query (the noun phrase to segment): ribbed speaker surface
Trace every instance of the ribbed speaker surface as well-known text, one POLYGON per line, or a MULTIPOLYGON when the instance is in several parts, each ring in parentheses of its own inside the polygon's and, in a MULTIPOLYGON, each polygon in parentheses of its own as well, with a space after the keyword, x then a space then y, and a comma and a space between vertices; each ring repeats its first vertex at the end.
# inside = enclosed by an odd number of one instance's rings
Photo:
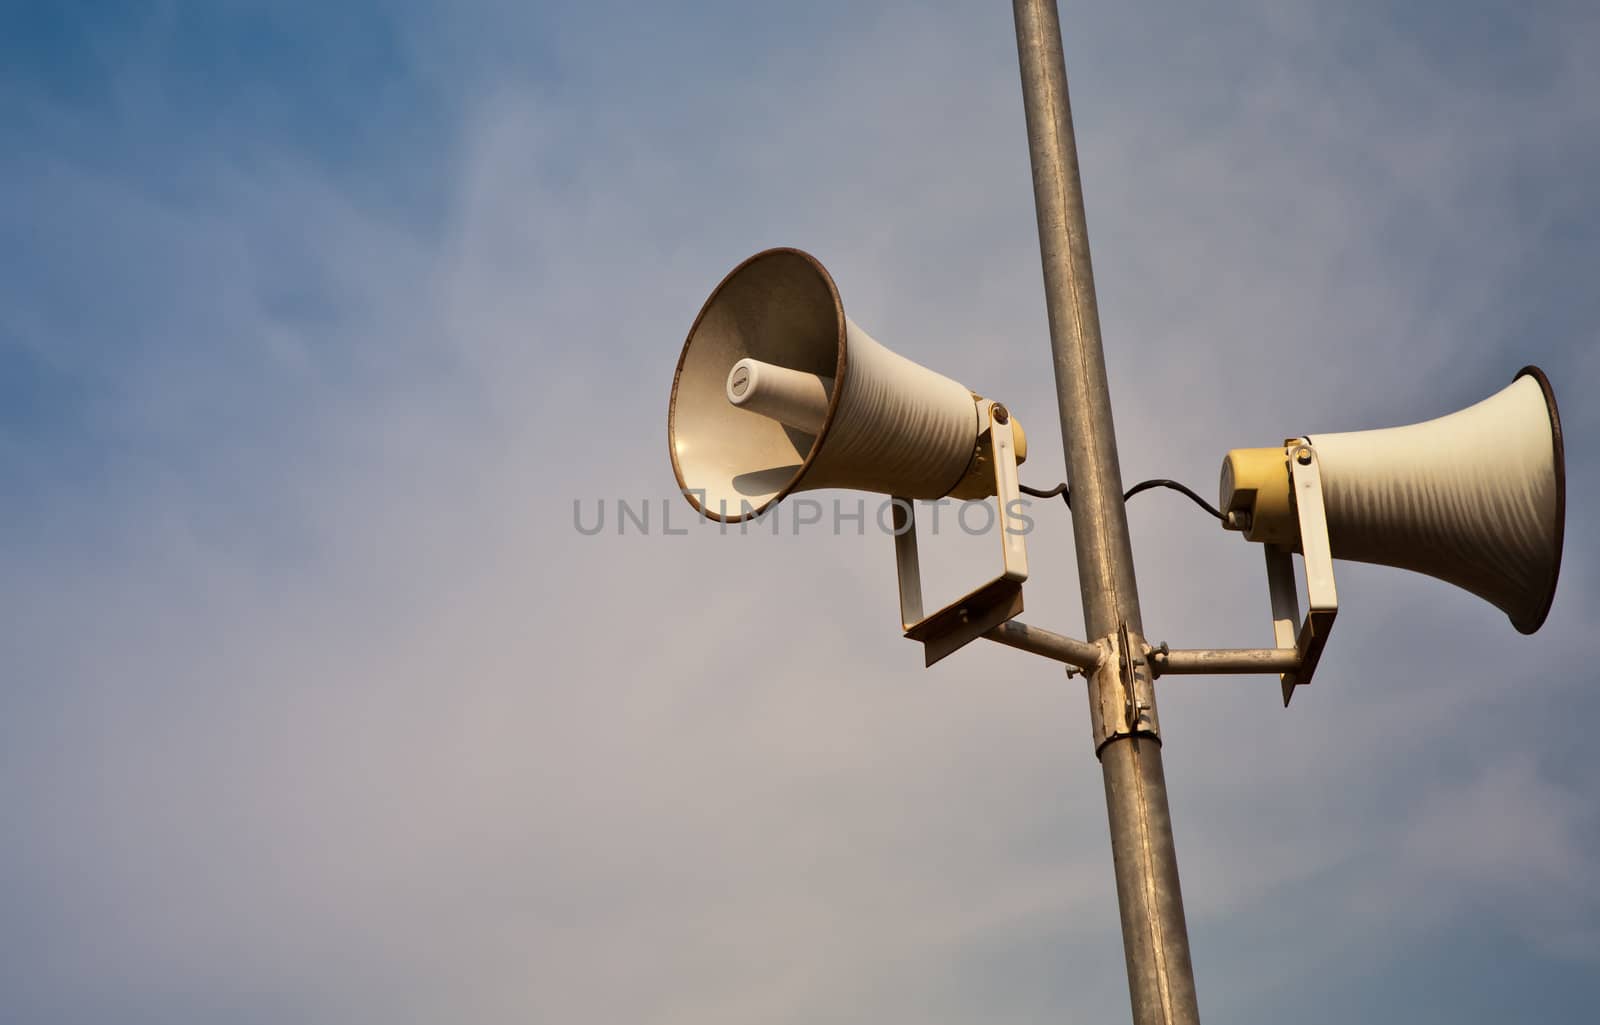
POLYGON ((691 329, 679 359, 669 411, 669 443, 675 475, 694 508, 711 519, 735 522, 756 516, 791 492, 835 487, 930 499, 950 493, 971 463, 978 435, 978 406, 967 388, 882 346, 845 316, 836 285, 818 260, 796 249, 771 249, 755 255, 731 272, 709 297, 691 329), (815 435, 729 403, 726 390, 730 369, 744 357, 833 379, 826 417, 815 435))
POLYGON ((1426 422, 1388 429, 1309 436, 1321 466, 1331 548, 1333 557, 1405 568, 1450 582, 1486 599, 1504 611, 1518 630, 1530 634, 1542 625, 1552 603, 1559 569, 1564 531, 1564 454, 1558 413, 1547 377, 1535 367, 1527 368, 1503 391, 1456 413, 1426 422))

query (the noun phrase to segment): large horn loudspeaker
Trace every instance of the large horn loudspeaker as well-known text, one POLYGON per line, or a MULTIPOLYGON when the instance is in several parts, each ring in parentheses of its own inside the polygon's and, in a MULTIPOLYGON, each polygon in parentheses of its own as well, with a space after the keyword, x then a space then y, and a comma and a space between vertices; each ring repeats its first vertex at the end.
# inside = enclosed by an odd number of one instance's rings
POLYGON ((1474 405, 1441 418, 1406 426, 1356 432, 1308 435, 1283 447, 1229 451, 1222 467, 1220 497, 1226 526, 1243 532, 1248 539, 1301 550, 1302 544, 1292 466, 1299 445, 1309 446, 1319 467, 1328 547, 1333 558, 1399 567, 1444 580, 1481 597, 1505 612, 1519 632, 1532 633, 1541 627, 1552 605, 1561 558, 1565 507, 1564 456, 1560 422, 1550 382, 1539 368, 1527 367, 1505 389, 1474 405))

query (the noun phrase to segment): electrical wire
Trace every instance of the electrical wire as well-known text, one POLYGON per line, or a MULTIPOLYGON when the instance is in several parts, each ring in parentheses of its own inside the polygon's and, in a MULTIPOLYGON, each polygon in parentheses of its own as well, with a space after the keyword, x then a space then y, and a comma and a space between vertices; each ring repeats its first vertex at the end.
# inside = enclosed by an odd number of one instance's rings
MULTIPOLYGON (((1191 489, 1179 482, 1169 479, 1159 478, 1142 481, 1132 486, 1123 495, 1124 501, 1142 492, 1159 487, 1171 489, 1182 493, 1218 520, 1224 519, 1222 513, 1191 489)), ((1019 484, 1019 490, 1033 497, 1048 499, 1060 495, 1070 510, 1070 491, 1066 482, 1049 489, 1038 489, 1019 484)))

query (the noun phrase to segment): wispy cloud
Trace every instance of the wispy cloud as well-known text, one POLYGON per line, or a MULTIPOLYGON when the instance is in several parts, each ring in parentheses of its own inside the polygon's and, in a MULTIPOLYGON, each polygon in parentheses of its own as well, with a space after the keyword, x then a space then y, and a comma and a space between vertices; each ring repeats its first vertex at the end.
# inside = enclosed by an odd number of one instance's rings
MULTIPOLYGON (((665 452, 665 398, 680 338, 716 277, 759 245, 801 243, 833 267, 852 315, 891 345, 1007 401, 1031 428, 1030 480, 1061 476, 1009 19, 951 6, 859 16, 679 11, 654 43, 652 13, 518 12, 493 6, 454 13, 416 9, 388 28, 409 88, 429 98, 425 136, 406 145, 403 117, 380 135, 410 177, 385 187, 382 163, 244 121, 184 138, 160 70, 185 56, 165 31, 120 50, 122 97, 102 109, 26 92, 30 146, 8 156, 0 219, 31 247, 0 291, 4 359, 51 367, 59 403, 5 433, 0 462, 17 481, 3 533, 0 813, 13 839, 0 849, 0 1005, 29 1020, 586 1021, 1024 1021, 1126 1013, 1102 799, 1079 683, 1013 652, 968 651, 927 673, 896 630, 891 558, 882 537, 577 536, 572 498, 675 498, 665 452), (162 123, 163 160, 92 157, 94 140, 162 123)), ((1473 69, 1478 44, 1429 12, 1433 50, 1369 13, 1244 5, 1218 30, 1203 12, 1064 12, 1126 477, 1176 475, 1204 489, 1223 449, 1306 429, 1377 426, 1442 413, 1493 390, 1526 360, 1552 368, 1570 425, 1594 420, 1579 384, 1593 368, 1593 304, 1545 256, 1576 225, 1592 225, 1591 19, 1534 19, 1513 63, 1473 69)), ((1357 979, 1348 943, 1432 945, 1463 923, 1580 962, 1595 931, 1591 757, 1579 729, 1595 704, 1581 646, 1594 601, 1594 546, 1574 514, 1561 593, 1546 633, 1524 642, 1491 610, 1434 582, 1341 565, 1345 611, 1317 684, 1284 713, 1270 681, 1163 682, 1167 760, 1203 1003, 1239 1020, 1279 1020, 1311 972, 1357 979), (1385 915, 1419 887, 1432 916, 1385 915), (1251 977, 1251 955, 1276 958, 1278 988, 1251 977)), ((1258 555, 1160 496, 1132 507, 1147 625, 1173 644, 1255 644, 1267 637, 1258 555)), ((1040 509, 1027 619, 1079 633, 1068 519, 1040 509)), ((929 561, 933 586, 952 589, 988 568, 988 546, 954 538, 929 561)), ((1572 493, 1594 494, 1593 462, 1571 447, 1572 493)))

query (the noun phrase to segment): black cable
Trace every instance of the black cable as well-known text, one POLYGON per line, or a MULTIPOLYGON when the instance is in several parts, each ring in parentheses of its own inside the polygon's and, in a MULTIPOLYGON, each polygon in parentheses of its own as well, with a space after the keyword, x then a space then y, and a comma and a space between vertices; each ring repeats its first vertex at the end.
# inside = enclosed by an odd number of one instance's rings
MULTIPOLYGON (((1188 487, 1172 479, 1150 479, 1135 484, 1124 493, 1124 501, 1144 491, 1159 487, 1163 487, 1178 491, 1188 497, 1211 515, 1219 520, 1224 518, 1221 512, 1188 487)), ((1065 482, 1047 490, 1037 489, 1024 485, 1019 485, 1019 490, 1031 496, 1048 499, 1060 495, 1070 509, 1070 492, 1065 482)))
POLYGON ((1125 501, 1138 493, 1156 487, 1165 487, 1179 492, 1185 495, 1219 521, 1224 519, 1223 514, 1216 508, 1204 500, 1200 495, 1181 483, 1170 479, 1150 479, 1136 484, 1123 495, 1125 501))

